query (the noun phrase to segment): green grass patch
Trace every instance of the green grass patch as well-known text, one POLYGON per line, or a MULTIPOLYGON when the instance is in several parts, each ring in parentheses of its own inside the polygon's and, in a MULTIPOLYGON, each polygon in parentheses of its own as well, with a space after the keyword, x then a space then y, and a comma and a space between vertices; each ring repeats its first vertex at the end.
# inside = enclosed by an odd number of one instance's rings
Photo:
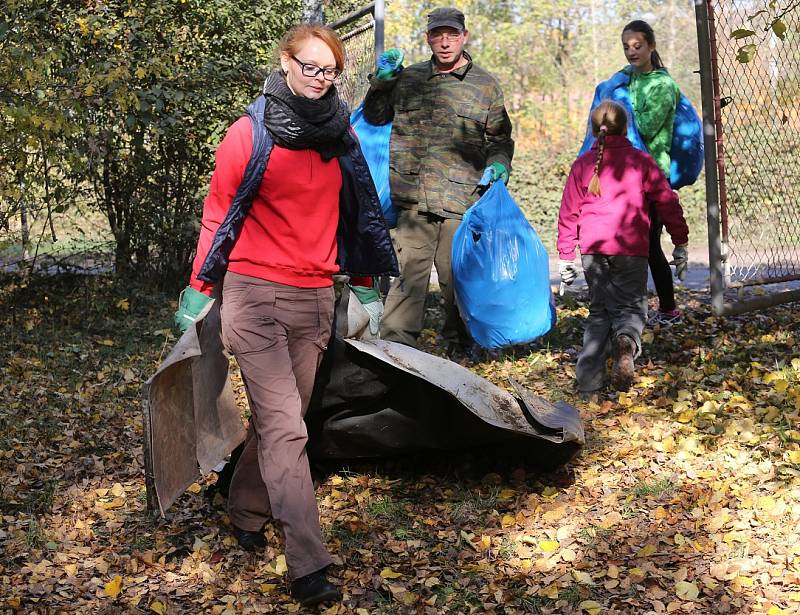
POLYGON ((452 504, 450 516, 453 523, 461 524, 471 522, 482 523, 486 517, 496 506, 499 490, 496 486, 484 493, 479 491, 467 490, 462 491, 452 504))
POLYGON ((657 499, 661 497, 675 492, 677 486, 671 479, 661 479, 654 482, 641 482, 634 486, 631 492, 636 498, 653 498, 657 499))

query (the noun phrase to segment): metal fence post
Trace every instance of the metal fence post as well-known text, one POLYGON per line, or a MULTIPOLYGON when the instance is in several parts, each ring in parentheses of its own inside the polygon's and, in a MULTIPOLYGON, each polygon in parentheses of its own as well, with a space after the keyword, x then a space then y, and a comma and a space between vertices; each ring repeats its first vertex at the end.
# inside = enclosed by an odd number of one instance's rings
MULTIPOLYGON (((716 315, 734 315, 800 299, 800 172, 795 164, 797 150, 800 145, 800 99, 796 87, 800 63, 800 45, 794 37, 779 37, 770 27, 775 14, 775 3, 770 0, 755 0, 747 4, 735 0, 695 0, 703 109, 712 311, 716 315), (734 32, 745 23, 750 23, 753 31, 742 39, 734 32), (789 283, 784 289, 772 286, 779 283, 789 283)), ((800 14, 786 10, 782 15, 787 31, 797 31, 800 14)))
POLYGON ((718 183, 714 94, 711 61, 708 16, 706 0, 695 0, 695 9, 700 69, 704 143, 708 235, 709 249, 709 261, 712 308, 714 314, 721 315, 723 311, 724 297, 724 279, 720 233, 720 215, 718 183))
POLYGON ((375 56, 376 62, 384 50, 384 33, 385 11, 385 0, 375 0, 374 16, 375 26, 375 56))

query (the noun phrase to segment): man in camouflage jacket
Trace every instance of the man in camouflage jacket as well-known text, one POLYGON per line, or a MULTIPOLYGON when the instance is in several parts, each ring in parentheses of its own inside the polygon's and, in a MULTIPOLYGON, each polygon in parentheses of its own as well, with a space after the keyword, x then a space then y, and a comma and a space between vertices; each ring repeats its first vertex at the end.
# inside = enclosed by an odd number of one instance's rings
POLYGON ((450 263, 452 240, 462 215, 480 196, 479 183, 485 186, 498 179, 507 182, 514 148, 511 123, 505 108, 502 90, 494 77, 474 63, 464 47, 469 38, 462 13, 455 8, 439 8, 428 15, 427 40, 433 54, 430 60, 402 69, 402 51, 392 48, 381 56, 364 104, 365 119, 378 126, 393 120, 390 150, 390 176, 391 198, 398 211, 398 221, 394 237, 400 263, 400 277, 394 280, 387 297, 380 333, 382 338, 415 346, 423 324, 425 302, 432 263, 436 265, 446 316, 442 334, 450 352, 465 347, 468 337, 455 305, 450 263))

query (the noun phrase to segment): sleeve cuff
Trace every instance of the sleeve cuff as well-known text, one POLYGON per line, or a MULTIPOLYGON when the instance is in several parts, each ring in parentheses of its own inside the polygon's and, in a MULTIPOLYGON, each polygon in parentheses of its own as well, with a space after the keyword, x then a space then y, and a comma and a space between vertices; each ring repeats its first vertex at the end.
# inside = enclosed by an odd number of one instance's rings
POLYGON ((214 289, 214 285, 196 278, 193 278, 190 283, 190 287, 195 290, 210 297, 212 294, 214 289))

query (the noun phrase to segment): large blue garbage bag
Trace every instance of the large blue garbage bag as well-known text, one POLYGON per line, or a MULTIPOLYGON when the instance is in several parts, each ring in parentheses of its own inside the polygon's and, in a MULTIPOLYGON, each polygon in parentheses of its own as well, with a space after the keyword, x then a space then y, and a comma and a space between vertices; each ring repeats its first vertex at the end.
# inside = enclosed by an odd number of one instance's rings
MULTIPOLYGON (((683 93, 680 93, 673 124, 673 135, 670 151, 671 163, 669 180, 672 188, 676 189, 693 184, 698 178, 704 164, 703 133, 702 122, 693 106, 683 93)), ((607 80, 597 85, 590 112, 604 100, 610 99, 621 104, 628 113, 628 138, 637 149, 647 151, 634 120, 629 88, 630 80, 630 69, 626 67, 613 75, 607 80)), ((591 131, 591 123, 589 120, 586 136, 578 155, 585 153, 594 143, 595 139, 591 131)))
POLYGON ((675 189, 695 183, 703 167, 704 161, 704 149, 703 142, 704 138, 702 122, 697 112, 685 95, 681 93, 675 113, 673 128, 673 137, 670 152, 671 159, 670 176, 670 184, 675 189))
POLYGON ((452 247, 452 270, 456 300, 462 317, 472 338, 483 348, 495 348, 532 341, 548 332, 555 323, 555 307, 549 281, 549 265, 548 254, 537 234, 515 202, 502 182, 498 181, 466 213, 454 236, 452 247))
POLYGON ((378 126, 368 123, 363 115, 363 102, 351 113, 351 123, 357 135, 379 197, 384 216, 389 228, 395 228, 397 220, 397 213, 391 201, 390 194, 389 171, 389 152, 392 123, 378 126))

